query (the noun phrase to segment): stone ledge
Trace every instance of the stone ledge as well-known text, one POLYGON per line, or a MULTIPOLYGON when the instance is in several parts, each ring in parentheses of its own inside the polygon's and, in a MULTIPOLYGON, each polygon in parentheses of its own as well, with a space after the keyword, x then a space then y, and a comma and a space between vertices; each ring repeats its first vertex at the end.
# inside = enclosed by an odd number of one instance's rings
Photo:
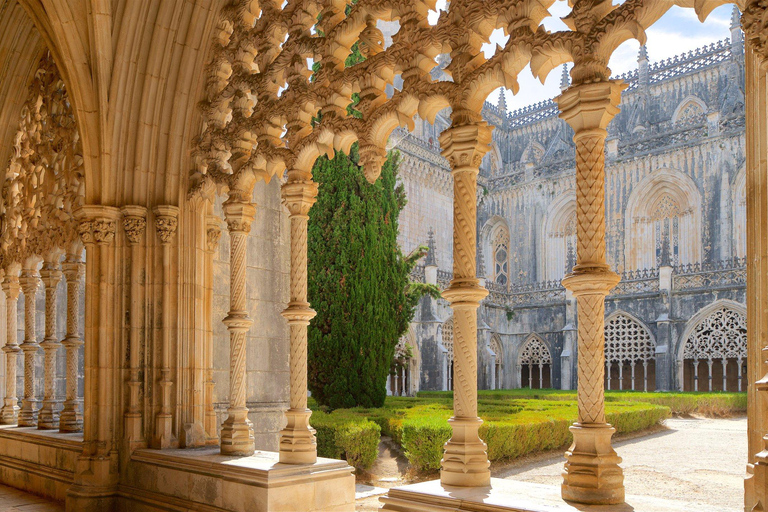
POLYGON ((624 505, 589 505, 571 504, 563 501, 560 496, 560 487, 492 478, 491 487, 465 488, 442 486, 439 480, 424 482, 392 489, 379 500, 384 504, 381 510, 393 512, 690 512, 694 507, 697 512, 722 512, 721 510, 704 505, 642 496, 628 496, 624 505))
POLYGON ((83 448, 82 434, 61 433, 55 430, 39 430, 33 427, 21 428, 14 426, 1 426, 0 431, 0 481, 4 484, 62 502, 66 496, 66 491, 73 481, 75 463, 83 448))
POLYGON ((134 452, 127 470, 121 478, 120 493, 121 501, 141 505, 141 510, 185 510, 252 512, 290 512, 298 510, 309 512, 354 512, 355 484, 352 469, 346 462, 320 458, 315 464, 299 465, 279 464, 277 452, 257 452, 251 457, 222 456, 217 448, 183 450, 158 450, 142 449, 134 452))

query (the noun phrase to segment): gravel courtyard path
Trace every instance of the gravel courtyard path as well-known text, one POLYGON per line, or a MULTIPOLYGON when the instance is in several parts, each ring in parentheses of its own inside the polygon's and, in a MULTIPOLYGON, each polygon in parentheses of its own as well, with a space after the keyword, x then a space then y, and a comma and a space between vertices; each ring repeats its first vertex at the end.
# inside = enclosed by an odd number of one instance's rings
MULTIPOLYGON (((623 460, 622 465, 625 475, 625 486, 627 494, 644 495, 693 503, 700 503, 719 508, 724 512, 743 512, 743 482, 747 457, 747 418, 721 419, 698 418, 686 419, 673 418, 665 421, 667 429, 647 436, 615 443, 615 448, 623 460)), ((563 460, 558 454, 548 458, 503 469, 493 476, 551 485, 560 485, 563 460)))
MULTIPOLYGON (((708 510, 715 509, 722 512, 743 512, 743 481, 747 457, 746 418, 722 419, 698 418, 685 419, 676 418, 665 421, 665 428, 648 435, 617 441, 614 446, 623 459, 626 493, 630 495, 643 495, 689 503, 693 511, 696 504, 706 504, 708 510)), ((557 486, 562 482, 563 457, 561 452, 549 452, 493 469, 493 477, 557 486)), ((378 497, 361 493, 356 508, 358 512, 376 511, 379 506, 378 497)))

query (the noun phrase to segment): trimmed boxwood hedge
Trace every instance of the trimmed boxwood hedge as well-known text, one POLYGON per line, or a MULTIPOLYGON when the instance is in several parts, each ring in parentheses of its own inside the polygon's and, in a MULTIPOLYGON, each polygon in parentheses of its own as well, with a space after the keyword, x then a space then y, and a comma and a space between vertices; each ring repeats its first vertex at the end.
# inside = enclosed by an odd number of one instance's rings
POLYGON ((381 431, 379 425, 364 418, 350 417, 340 414, 328 414, 321 411, 314 411, 311 417, 311 424, 316 431, 318 456, 336 459, 345 459, 354 468, 364 470, 370 468, 374 463, 378 454, 378 447, 381 431))
MULTIPOLYGON (((375 460, 378 435, 365 436, 361 433, 347 433, 351 425, 376 425, 382 434, 389 436, 402 447, 411 465, 418 471, 439 470, 444 444, 450 437, 452 431, 446 420, 452 415, 452 401, 449 395, 411 398, 388 397, 384 407, 372 409, 358 408, 336 410, 328 414, 320 412, 313 414, 312 424, 318 431, 318 446, 329 447, 321 454, 338 458, 338 454, 345 454, 348 460, 361 460, 355 467, 366 468, 375 460), (356 455, 363 452, 370 454, 370 459, 356 455), (347 435, 357 438, 348 441, 347 435)), ((484 422, 480 430, 481 437, 487 443, 489 459, 493 461, 514 458, 527 453, 557 448, 569 443, 571 439, 569 427, 577 417, 576 402, 557 399, 531 399, 480 395, 479 413, 484 422)), ((607 404, 608 421, 614 425, 619 433, 632 432, 648 428, 669 416, 669 407, 645 403, 611 402, 607 404)), ((368 426, 365 432, 373 432, 368 426)))

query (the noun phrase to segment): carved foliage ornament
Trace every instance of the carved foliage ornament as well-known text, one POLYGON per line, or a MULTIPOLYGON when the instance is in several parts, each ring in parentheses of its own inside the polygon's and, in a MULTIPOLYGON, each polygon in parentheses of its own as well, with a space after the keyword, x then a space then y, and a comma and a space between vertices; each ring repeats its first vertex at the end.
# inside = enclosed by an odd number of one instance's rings
POLYGON ((46 52, 41 60, 29 89, 28 98, 22 108, 20 123, 14 139, 13 153, 5 173, 0 211, 4 221, 0 227, 0 250, 7 261, 20 261, 32 255, 39 255, 56 248, 67 250, 78 235, 78 228, 72 212, 83 203, 84 192, 83 165, 81 142, 65 85, 50 54, 46 52))
MULTIPOLYGON (((346 0, 265 0, 260 2, 234 0, 223 9, 214 41, 202 111, 205 127, 196 145, 191 191, 203 190, 209 181, 231 189, 246 175, 248 180, 275 176, 287 168, 309 170, 317 156, 349 149, 353 142, 360 141, 360 160, 370 181, 378 178, 389 134, 398 126, 413 128, 415 114, 432 121, 441 109, 451 106, 453 124, 474 126, 487 94, 501 86, 518 91, 517 74, 529 64, 535 75, 542 78, 561 63, 574 60, 573 84, 608 79, 607 63, 613 50, 631 36, 644 41, 644 30, 674 4, 660 0, 629 0, 617 6, 606 0, 575 1, 572 13, 564 19, 570 30, 550 33, 539 27, 554 0, 469 0, 451 3, 432 26, 427 21, 428 12, 436 8, 436 0, 361 0, 349 6, 346 0), (497 27, 512 37, 487 60, 480 47, 497 27), (377 21, 398 21, 399 29, 386 49, 377 21), (451 61, 445 68, 452 81, 434 81, 430 73, 440 61, 451 61), (399 74, 404 86, 387 97, 385 90, 399 74), (356 42, 364 58, 352 64, 348 59, 356 42), (355 115, 347 114, 356 93, 355 115), (307 59, 314 61, 315 71, 308 70, 307 59)), ((478 165, 480 157, 467 159, 466 164, 478 165)))

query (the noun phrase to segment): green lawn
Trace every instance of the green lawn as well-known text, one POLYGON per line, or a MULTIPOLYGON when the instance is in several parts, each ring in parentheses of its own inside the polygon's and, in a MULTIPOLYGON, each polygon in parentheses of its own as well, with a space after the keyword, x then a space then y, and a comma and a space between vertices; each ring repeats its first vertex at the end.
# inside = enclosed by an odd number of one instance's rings
MULTIPOLYGON (((422 392, 416 397, 387 397, 384 407, 371 409, 360 408, 325 411, 310 399, 310 406, 314 411, 311 423, 317 430, 319 455, 329 457, 344 457, 358 468, 369 468, 375 460, 379 435, 388 435, 403 448, 412 466, 421 472, 439 468, 443 444, 450 438, 451 430, 446 420, 452 415, 452 392, 422 392)), ((577 418, 576 391, 518 389, 520 390, 479 391, 479 415, 484 421, 479 433, 488 445, 488 454, 491 461, 512 459, 528 453, 557 448, 569 443, 572 437, 568 428, 577 418)), ((650 393, 626 391, 610 391, 605 394, 607 419, 621 434, 647 429, 673 414, 696 414, 719 416, 743 413, 746 409, 746 393, 650 393)))

